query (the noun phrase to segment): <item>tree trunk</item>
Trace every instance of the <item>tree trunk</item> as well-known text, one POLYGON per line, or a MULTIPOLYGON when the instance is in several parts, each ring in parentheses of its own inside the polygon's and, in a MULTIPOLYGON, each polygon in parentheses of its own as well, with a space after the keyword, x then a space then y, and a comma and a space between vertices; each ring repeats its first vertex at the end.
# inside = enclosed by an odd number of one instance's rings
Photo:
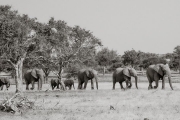
POLYGON ((45 83, 48 83, 48 76, 45 76, 45 83))
POLYGON ((15 78, 16 88, 16 94, 18 92, 22 92, 23 88, 23 80, 22 76, 23 78, 22 71, 24 58, 20 58, 18 62, 16 62, 18 63, 14 65, 16 74, 15 78))
POLYGON ((62 78, 63 68, 61 63, 58 75, 59 81, 62 89, 65 90, 65 87, 62 81, 62 78))

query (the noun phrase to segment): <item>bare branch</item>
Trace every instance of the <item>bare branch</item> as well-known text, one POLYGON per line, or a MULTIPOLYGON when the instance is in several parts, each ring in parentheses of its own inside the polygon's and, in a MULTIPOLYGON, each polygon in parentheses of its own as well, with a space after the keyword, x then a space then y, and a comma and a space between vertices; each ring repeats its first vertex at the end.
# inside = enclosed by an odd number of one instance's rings
POLYGON ((7 60, 7 62, 9 62, 15 69, 16 67, 16 66, 11 60, 7 60))

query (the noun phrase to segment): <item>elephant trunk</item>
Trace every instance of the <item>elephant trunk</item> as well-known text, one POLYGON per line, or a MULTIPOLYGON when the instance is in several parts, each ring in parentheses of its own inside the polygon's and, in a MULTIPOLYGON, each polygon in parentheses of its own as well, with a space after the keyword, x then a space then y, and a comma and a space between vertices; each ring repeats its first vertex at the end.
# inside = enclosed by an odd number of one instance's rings
POLYGON ((135 77, 135 84, 137 89, 138 89, 137 80, 138 82, 138 77, 136 75, 135 77))
MULTIPOLYGON (((171 76, 168 76, 169 83, 172 90, 173 90, 171 79, 171 76)), ((164 78, 163 77, 163 79, 164 79, 164 78)))
POLYGON ((95 76, 96 86, 97 90, 98 88, 98 80, 97 76, 95 76))

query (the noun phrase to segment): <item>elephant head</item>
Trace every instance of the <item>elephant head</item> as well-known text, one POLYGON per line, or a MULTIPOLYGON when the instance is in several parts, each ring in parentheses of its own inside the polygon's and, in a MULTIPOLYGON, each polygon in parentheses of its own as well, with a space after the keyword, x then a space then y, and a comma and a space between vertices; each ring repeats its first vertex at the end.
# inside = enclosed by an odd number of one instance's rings
POLYGON ((127 77, 131 77, 131 76, 135 78, 135 83, 137 90, 138 88, 137 83, 138 79, 136 70, 134 68, 130 68, 128 67, 123 69, 123 74, 127 76, 127 77))
POLYGON ((156 64, 153 68, 157 73, 163 77, 163 80, 165 80, 165 77, 168 77, 169 83, 172 90, 173 90, 171 79, 171 72, 169 67, 168 64, 164 65, 165 64, 156 64))
POLYGON ((95 70, 91 69, 87 69, 85 72, 88 78, 91 79, 95 78, 96 83, 96 87, 98 90, 98 76, 97 78, 98 72, 95 70))
POLYGON ((31 74, 34 78, 39 79, 38 86, 39 87, 38 90, 40 88, 41 90, 42 86, 42 82, 44 81, 45 77, 44 76, 44 72, 42 70, 38 69, 33 69, 31 72, 31 74))

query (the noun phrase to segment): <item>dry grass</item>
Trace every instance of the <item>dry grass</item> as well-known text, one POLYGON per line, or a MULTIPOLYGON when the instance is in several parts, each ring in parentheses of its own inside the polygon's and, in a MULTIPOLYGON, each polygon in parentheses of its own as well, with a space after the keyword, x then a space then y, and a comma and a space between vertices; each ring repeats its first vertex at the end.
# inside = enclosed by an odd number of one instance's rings
MULTIPOLYGON (((118 83, 116 85, 116 90, 112 90, 112 83, 108 82, 99 82, 99 90, 90 90, 90 84, 89 82, 87 90, 75 90, 59 91, 59 90, 44 92, 49 86, 47 84, 43 86, 43 91, 28 91, 24 92, 24 95, 29 97, 27 98, 33 101, 36 101, 34 110, 31 110, 22 116, 18 115, 14 115, 6 113, 0 112, 0 120, 32 120, 57 120, 61 119, 72 120, 111 120, 109 119, 115 120, 119 119, 124 120, 142 120, 145 118, 152 120, 174 120, 179 119, 180 115, 180 83, 173 83, 174 89, 175 90, 171 90, 168 83, 166 83, 166 89, 162 91, 160 87, 156 90, 147 90, 148 83, 138 83, 140 89, 136 90, 134 83, 132 89, 126 91, 122 91, 118 83), (113 106, 115 110, 111 110, 109 106, 113 106)), ((15 86, 12 86, 9 92, 5 92, 7 97, 13 95, 13 93, 15 86)), ((3 99, 4 92, 0 92, 0 99, 3 99)), ((77 82, 75 85, 77 89, 77 82)))

